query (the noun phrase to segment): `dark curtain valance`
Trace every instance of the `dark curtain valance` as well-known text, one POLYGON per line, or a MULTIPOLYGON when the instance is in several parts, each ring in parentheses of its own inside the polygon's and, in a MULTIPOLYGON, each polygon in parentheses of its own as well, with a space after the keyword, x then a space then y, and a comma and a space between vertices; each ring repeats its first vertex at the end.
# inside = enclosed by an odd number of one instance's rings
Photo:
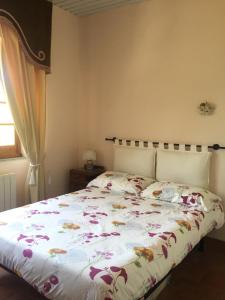
POLYGON ((33 61, 49 71, 50 69, 51 38, 52 14, 52 3, 45 0, 0 0, 0 18, 10 22, 16 30, 19 35, 24 47, 29 56, 33 61))

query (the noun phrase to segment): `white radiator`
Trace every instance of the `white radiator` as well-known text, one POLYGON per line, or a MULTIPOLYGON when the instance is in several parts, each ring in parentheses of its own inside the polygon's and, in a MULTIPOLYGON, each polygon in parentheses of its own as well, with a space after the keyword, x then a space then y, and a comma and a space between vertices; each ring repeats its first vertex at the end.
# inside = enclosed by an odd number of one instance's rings
POLYGON ((14 174, 6 174, 4 175, 0 175, 0 212, 3 211, 16 207, 16 175, 14 174))

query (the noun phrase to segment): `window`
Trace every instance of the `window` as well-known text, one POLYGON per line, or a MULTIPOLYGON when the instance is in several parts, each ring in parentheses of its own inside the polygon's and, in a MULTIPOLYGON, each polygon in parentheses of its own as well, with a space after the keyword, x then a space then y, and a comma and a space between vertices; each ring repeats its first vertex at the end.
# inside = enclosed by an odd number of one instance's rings
POLYGON ((2 84, 0 80, 0 158, 11 158, 21 156, 21 149, 19 140, 15 130, 14 122, 12 116, 7 100, 7 97, 4 91, 2 84))

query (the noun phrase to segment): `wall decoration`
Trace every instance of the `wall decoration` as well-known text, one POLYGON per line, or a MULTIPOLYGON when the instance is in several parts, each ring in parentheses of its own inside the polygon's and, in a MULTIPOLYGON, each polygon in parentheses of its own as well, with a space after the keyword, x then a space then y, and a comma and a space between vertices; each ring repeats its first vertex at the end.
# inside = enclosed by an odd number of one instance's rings
POLYGON ((203 115, 212 115, 214 113, 215 109, 215 105, 206 101, 201 103, 200 104, 198 108, 199 113, 203 115))

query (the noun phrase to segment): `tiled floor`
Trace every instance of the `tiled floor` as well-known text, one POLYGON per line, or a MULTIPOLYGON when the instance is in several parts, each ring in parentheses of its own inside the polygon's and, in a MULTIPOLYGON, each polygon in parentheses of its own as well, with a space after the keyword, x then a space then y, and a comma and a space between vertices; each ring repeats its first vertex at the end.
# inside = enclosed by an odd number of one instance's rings
MULTIPOLYGON (((195 251, 179 265, 173 273, 170 285, 166 287, 157 300, 225 300, 225 243, 211 239, 206 240, 205 250, 203 253, 195 251)), ((0 300, 43 300, 45 299, 41 296, 30 287, 16 277, 0 269, 0 300)))

